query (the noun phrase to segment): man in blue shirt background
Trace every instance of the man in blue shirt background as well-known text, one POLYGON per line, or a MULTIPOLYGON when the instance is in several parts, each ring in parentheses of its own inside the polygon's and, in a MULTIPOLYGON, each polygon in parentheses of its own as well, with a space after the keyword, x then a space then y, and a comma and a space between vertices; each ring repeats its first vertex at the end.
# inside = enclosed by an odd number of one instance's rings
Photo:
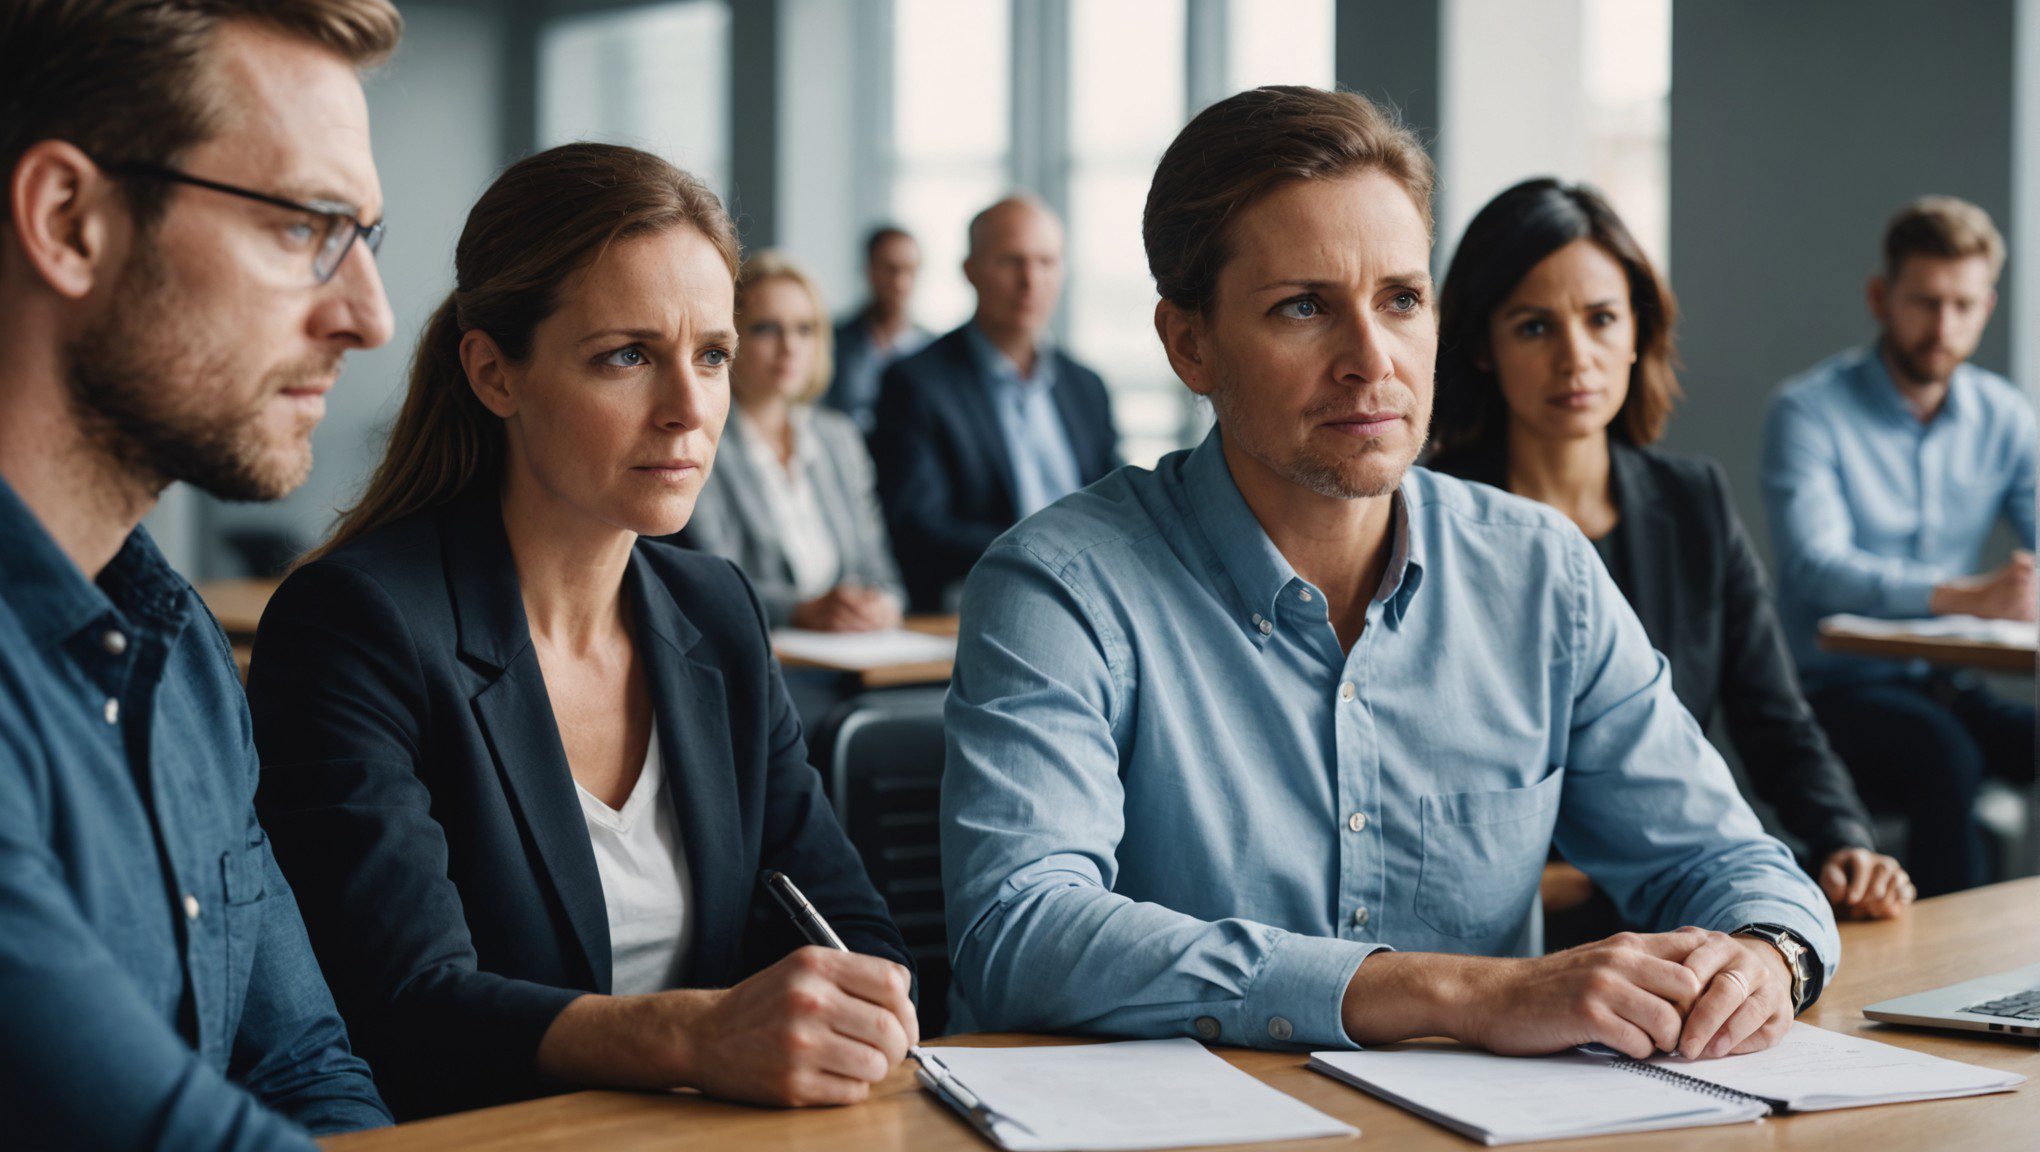
POLYGON ((1143 235, 1160 294, 1155 324, 1177 375, 1212 402, 1218 427, 1200 447, 1115 474, 1036 515, 993 544, 969 580, 949 711, 941 848, 961 1027, 1176 1036, 1258 1046, 1345 1047, 1441 1033, 1504 1053, 1550 1052, 1597 1040, 1639 1057, 1674 1048, 1690 1056, 1757 1050, 1777 1040, 1835 967, 1839 944, 1826 900, 1740 798, 1725 766, 1671 692, 1668 669, 1579 530, 1546 507, 1412 467, 1428 428, 1437 327, 1429 265, 1431 165, 1415 138, 1360 96, 1264 87, 1202 111, 1165 153, 1149 193, 1143 235), (1553 839, 1637 923, 1655 928, 1541 957, 1535 897, 1553 839))
POLYGON ((1954 614, 2031 621, 2036 613, 2035 541, 2036 423, 2030 402, 2008 380, 1967 362, 1993 312, 2005 245, 1986 212, 1950 197, 1927 197, 1904 207, 1886 228, 1883 271, 1869 282, 1868 303, 1880 329, 1876 345, 1839 354, 1780 386, 1767 418, 1763 450, 1763 488, 1777 562, 1779 609, 1813 709, 1873 809, 1904 813, 1911 827, 1906 864, 1923 897, 1986 883, 1991 874, 1973 810, 1978 788, 1987 774, 2029 784, 2034 778, 2034 707, 1999 699, 1973 677, 1930 671, 1925 665, 1821 652, 1816 644, 1818 619, 1838 612, 1901 619, 1954 614), (1982 572, 1984 549, 2000 521, 2012 527, 2020 546, 2002 565, 1982 572))
POLYGON ((402 22, 386 0, 100 3, 17 0, 0 13, 0 164, 8 180, 0 231, 0 1007, 0 1144, 38 1148, 311 1149, 311 1136, 389 1123, 366 1066, 352 1054, 294 902, 252 809, 258 766, 246 704, 225 637, 138 524, 166 485, 181 480, 231 500, 277 499, 305 479, 311 436, 346 351, 385 343, 393 324, 373 258, 383 212, 358 70, 394 49, 402 22))

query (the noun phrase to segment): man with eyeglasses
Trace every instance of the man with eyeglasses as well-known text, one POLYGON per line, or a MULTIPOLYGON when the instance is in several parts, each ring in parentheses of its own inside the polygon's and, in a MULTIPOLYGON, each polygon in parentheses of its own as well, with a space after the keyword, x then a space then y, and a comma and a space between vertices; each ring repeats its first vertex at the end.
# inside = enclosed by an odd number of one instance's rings
POLYGON ((180 480, 228 500, 275 500, 305 480, 311 437, 347 351, 384 344, 393 324, 374 261, 383 216, 358 71, 393 50, 402 24, 387 0, 8 0, 0 19, 0 491, 0 1069, 0 1144, 34 1148, 312 1148, 312 1136, 389 1122, 366 1066, 355 1056, 251 804, 259 766, 231 653, 218 627, 138 525, 166 485, 180 480))

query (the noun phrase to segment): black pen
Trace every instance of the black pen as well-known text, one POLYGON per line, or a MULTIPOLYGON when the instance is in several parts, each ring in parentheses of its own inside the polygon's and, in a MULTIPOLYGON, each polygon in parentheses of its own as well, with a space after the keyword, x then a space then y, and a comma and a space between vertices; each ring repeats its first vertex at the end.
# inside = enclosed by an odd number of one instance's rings
MULTIPOLYGON (((810 944, 841 951, 850 951, 831 927, 788 876, 776 870, 764 870, 760 876, 763 884, 790 917, 810 944)), ((953 1101, 965 1115, 985 1128, 989 1136, 993 1123, 1011 1124, 1033 1134, 1025 1125, 989 1107, 961 1084, 938 1058, 914 1044, 907 1053, 921 1066, 922 1075, 936 1092, 953 1101)))

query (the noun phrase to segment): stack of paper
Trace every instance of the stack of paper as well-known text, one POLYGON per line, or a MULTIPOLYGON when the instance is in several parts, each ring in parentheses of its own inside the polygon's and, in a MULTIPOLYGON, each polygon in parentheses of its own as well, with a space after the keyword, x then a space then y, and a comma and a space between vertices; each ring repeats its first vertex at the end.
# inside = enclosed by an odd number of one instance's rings
POLYGON ((796 658, 837 669, 860 671, 900 665, 954 660, 956 651, 955 637, 931 635, 904 629, 890 629, 856 633, 839 633, 780 628, 772 633, 773 646, 781 658, 796 658))
POLYGON ((1820 623, 1821 631, 1828 633, 1886 639, 1951 640, 2028 650, 2040 647, 2040 623, 1956 615, 1921 619, 1883 619, 1843 614, 1824 618, 1820 623))

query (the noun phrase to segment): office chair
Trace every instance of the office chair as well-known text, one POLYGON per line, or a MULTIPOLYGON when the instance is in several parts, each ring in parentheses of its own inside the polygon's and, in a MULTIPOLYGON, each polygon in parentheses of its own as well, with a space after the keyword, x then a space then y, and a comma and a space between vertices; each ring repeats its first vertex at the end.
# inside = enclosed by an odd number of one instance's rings
POLYGON ((915 962, 919 983, 919 1013, 923 1037, 941 1036, 946 1022, 950 969, 946 937, 938 830, 939 791, 945 752, 941 710, 947 687, 921 687, 865 693, 842 703, 817 730, 815 758, 840 821, 892 915, 915 962))

